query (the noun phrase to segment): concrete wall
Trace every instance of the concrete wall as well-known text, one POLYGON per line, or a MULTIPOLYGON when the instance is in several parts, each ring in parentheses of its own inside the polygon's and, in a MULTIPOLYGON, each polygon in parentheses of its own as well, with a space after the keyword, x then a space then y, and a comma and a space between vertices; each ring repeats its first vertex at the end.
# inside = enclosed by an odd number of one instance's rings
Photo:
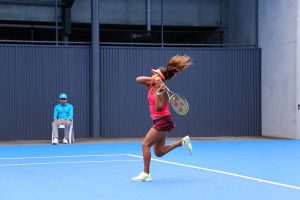
POLYGON ((299 6, 298 0, 259 0, 259 22, 258 35, 259 45, 262 49, 262 134, 265 136, 269 136, 296 139, 299 138, 299 129, 297 123, 299 123, 299 111, 297 111, 297 104, 300 103, 299 99, 299 79, 297 73, 299 74, 299 32, 299 6))
POLYGON ((297 128, 296 139, 300 139, 300 42, 299 44, 300 38, 300 5, 299 1, 297 1, 298 3, 296 7, 297 9, 297 24, 296 22, 297 30, 297 44, 296 49, 297 47, 296 56, 296 76, 297 78, 296 87, 297 93, 296 91, 297 111, 297 128))

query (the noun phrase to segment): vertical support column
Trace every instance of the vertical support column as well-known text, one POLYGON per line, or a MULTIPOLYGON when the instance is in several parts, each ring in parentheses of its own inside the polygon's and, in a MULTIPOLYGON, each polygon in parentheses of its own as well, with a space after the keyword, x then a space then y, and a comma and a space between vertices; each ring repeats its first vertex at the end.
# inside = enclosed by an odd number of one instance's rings
POLYGON ((147 31, 149 31, 150 33, 151 29, 151 0, 147 0, 147 31))
MULTIPOLYGON (((69 36, 71 35, 72 31, 72 17, 71 13, 72 9, 72 6, 75 0, 64 0, 64 3, 62 7, 62 14, 63 24, 64 42, 67 42, 69 41, 69 36)), ((66 44, 68 43, 64 43, 66 44)))
POLYGON ((57 1, 59 0, 56 0, 55 5, 55 31, 56 45, 58 45, 58 18, 57 20, 58 12, 58 2, 57 1))
POLYGON ((290 2, 278 0, 267 0, 263 1, 259 1, 259 45, 262 49, 262 69, 261 73, 262 89, 262 108, 262 136, 285 138, 294 139, 299 137, 300 124, 300 110, 298 110, 299 98, 300 81, 299 54, 300 47, 298 43, 300 38, 299 33, 299 4, 296 0, 290 2), (274 20, 275 15, 279 20, 274 20))
POLYGON ((163 15, 163 0, 161 0, 161 47, 164 47, 164 30, 163 27, 164 29, 163 15))
POLYGON ((255 3, 255 45, 259 46, 258 45, 258 27, 259 19, 258 15, 259 9, 259 3, 258 1, 260 0, 256 0, 255 3))
POLYGON ((100 66, 99 43, 99 9, 98 0, 91 0, 92 26, 92 51, 91 58, 90 81, 90 116, 90 136, 95 138, 100 137, 100 66))

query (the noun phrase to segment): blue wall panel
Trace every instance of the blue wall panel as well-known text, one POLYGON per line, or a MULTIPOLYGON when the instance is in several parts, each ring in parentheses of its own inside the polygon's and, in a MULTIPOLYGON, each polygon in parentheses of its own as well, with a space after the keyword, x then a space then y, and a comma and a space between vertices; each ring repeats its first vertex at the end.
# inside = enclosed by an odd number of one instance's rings
MULTIPOLYGON (((143 137, 151 126, 147 101, 147 88, 137 84, 135 78, 141 75, 150 75, 150 69, 165 65, 168 59, 175 54, 189 54, 195 64, 168 82, 170 89, 185 96, 190 104, 190 112, 185 116, 173 115, 176 127, 169 136, 178 137, 187 134, 194 136, 256 136, 261 135, 261 110, 260 49, 254 48, 167 48, 145 47, 100 47, 101 84, 100 99, 101 108, 100 135, 105 138, 116 138, 143 137)), ((86 46, 0 45, 0 52, 1 65, 0 70, 0 140, 50 139, 53 106, 58 103, 57 96, 62 90, 70 95, 70 102, 75 106, 75 133, 77 138, 84 138, 89 137, 89 105, 89 86, 90 48, 86 46)))
POLYGON ((58 103, 58 94, 63 91, 69 94, 70 103, 74 105, 75 109, 74 125, 76 137, 88 137, 88 105, 88 80, 89 58, 89 47, 68 47, 42 46, 0 45, 0 58, 1 62, 0 73, 0 89, 1 93, 0 106, 0 140, 7 140, 46 139, 51 139, 51 126, 53 111, 53 107, 58 103))
POLYGON ((165 65, 168 59, 175 54, 187 54, 192 57, 194 65, 175 77, 174 79, 167 82, 170 88, 186 97, 190 104, 190 112, 185 116, 179 116, 173 113, 174 119, 177 127, 169 136, 182 136, 186 134, 193 136, 257 136, 261 134, 260 81, 260 49, 254 48, 238 48, 234 49, 224 48, 191 48, 187 49, 183 48, 145 48, 141 47, 137 48, 127 47, 101 47, 101 64, 102 86, 101 96, 102 104, 101 117, 102 137, 143 137, 151 126, 147 102, 147 89, 135 83, 135 77, 142 75, 147 75, 151 76, 150 69, 165 65))

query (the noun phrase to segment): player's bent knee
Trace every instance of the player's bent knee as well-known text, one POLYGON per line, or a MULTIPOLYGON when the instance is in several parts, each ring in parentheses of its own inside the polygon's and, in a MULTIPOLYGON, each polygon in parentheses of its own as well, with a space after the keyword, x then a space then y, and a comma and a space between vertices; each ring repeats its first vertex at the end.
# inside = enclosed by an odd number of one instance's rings
POLYGON ((150 148, 150 144, 145 142, 142 144, 142 148, 144 149, 145 148, 150 148))

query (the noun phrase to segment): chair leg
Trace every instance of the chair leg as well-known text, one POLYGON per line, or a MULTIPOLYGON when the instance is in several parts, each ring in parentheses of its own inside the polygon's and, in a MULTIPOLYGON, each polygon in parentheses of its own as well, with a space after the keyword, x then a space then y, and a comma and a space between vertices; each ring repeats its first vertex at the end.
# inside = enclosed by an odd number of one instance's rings
POLYGON ((52 130, 51 142, 52 144, 53 142, 53 132, 52 130))
POLYGON ((70 145, 72 142, 72 138, 71 140, 72 134, 71 129, 69 132, 69 136, 68 137, 69 141, 68 141, 70 145))
POLYGON ((72 132, 72 142, 74 143, 75 142, 74 135, 74 129, 72 132))
POLYGON ((72 142, 72 137, 73 133, 72 135, 73 131, 73 123, 70 127, 69 132, 69 138, 68 136, 69 141, 68 141, 70 145, 72 142))

